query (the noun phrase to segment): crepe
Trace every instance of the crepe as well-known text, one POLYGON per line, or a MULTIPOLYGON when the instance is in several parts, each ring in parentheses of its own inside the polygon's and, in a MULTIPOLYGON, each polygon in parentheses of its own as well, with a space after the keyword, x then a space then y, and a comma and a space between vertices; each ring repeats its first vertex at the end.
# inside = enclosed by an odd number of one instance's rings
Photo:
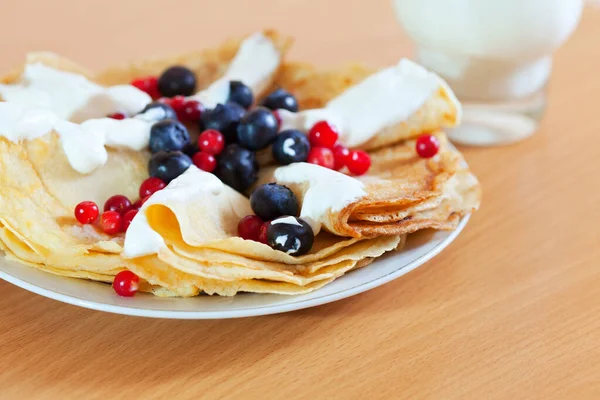
MULTIPOLYGON (((122 234, 111 238, 95 226, 78 224, 73 215, 73 210, 80 201, 89 200, 101 205, 113 194, 123 194, 132 200, 136 199, 140 183, 148 177, 147 166, 150 153, 108 148, 108 163, 89 174, 79 174, 70 166, 60 145, 58 135, 52 133, 36 139, 15 143, 0 136, 0 240, 11 256, 44 269, 69 276, 113 276, 124 268, 121 254, 123 241, 122 234)), ((34 53, 27 56, 27 63, 40 63, 58 70, 80 74, 88 79, 101 84, 124 84, 144 74, 159 74, 162 69, 175 63, 182 63, 190 67, 197 73, 198 81, 201 86, 207 86, 224 72, 243 39, 229 41, 217 48, 162 60, 136 64, 126 68, 115 68, 95 75, 72 62, 51 53, 34 53)), ((292 40, 268 30, 266 34, 284 55, 292 40)), ((0 80, 4 84, 19 83, 24 65, 13 70, 0 80)))
MULTIPOLYGON (((419 66, 407 60, 401 60, 416 70, 417 77, 424 73, 430 74, 433 79, 438 81, 437 89, 433 93, 416 111, 403 121, 397 124, 383 128, 372 137, 354 147, 371 150, 397 143, 403 140, 413 138, 425 132, 434 132, 443 128, 455 126, 460 123, 461 115, 461 107, 449 86, 440 78, 431 73, 427 72, 419 66)), ((275 83, 276 86, 284 88, 296 96, 301 110, 324 108, 329 102, 349 89, 362 82, 376 71, 358 65, 354 65, 329 71, 322 71, 307 63, 286 63, 282 69, 275 83)), ((362 108, 355 110, 365 115, 360 117, 366 119, 372 113, 376 111, 369 108, 371 104, 366 98, 362 108)))
MULTIPOLYGON (((440 151, 433 159, 420 158, 415 152, 415 141, 408 141, 371 154, 372 165, 368 176, 357 179, 363 183, 364 193, 340 209, 327 209, 316 218, 330 232, 336 235, 359 238, 376 237, 383 235, 401 235, 428 228, 450 230, 456 227, 461 217, 478 209, 481 197, 480 184, 467 167, 461 154, 449 144, 446 136, 442 132, 435 134, 440 143, 440 151)), ((312 167, 311 176, 307 175, 305 181, 292 183, 277 178, 277 168, 297 168, 293 167, 272 167, 261 170, 258 184, 273 182, 287 185, 304 204, 308 196, 323 196, 323 188, 314 194, 308 192, 315 189, 318 180, 333 172, 320 167, 312 167)), ((337 191, 342 192, 349 189, 341 187, 337 191)), ((347 177, 348 182, 354 179, 347 177)))

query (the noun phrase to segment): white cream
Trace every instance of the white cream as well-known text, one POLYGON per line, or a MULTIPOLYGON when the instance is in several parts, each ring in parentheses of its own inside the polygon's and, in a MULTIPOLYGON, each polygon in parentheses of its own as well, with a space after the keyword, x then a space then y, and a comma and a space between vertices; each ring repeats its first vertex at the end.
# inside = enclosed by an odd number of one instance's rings
POLYGON ((229 96, 229 82, 234 80, 243 82, 246 85, 251 88, 254 93, 259 93, 266 89, 270 82, 272 77, 276 73, 281 61, 281 55, 271 40, 262 33, 255 33, 244 40, 241 45, 236 55, 223 76, 212 84, 206 89, 191 97, 201 102, 205 107, 212 108, 217 104, 226 102, 229 96))
POLYGON ((216 176, 211 173, 205 172, 192 165, 181 175, 170 183, 164 189, 154 193, 144 204, 131 223, 126 233, 123 256, 127 258, 134 258, 158 253, 165 245, 164 239, 155 231, 151 228, 145 213, 148 208, 152 205, 160 204, 187 203, 198 197, 198 193, 209 192, 216 196, 222 191, 224 185, 216 176))
POLYGON ((316 236, 319 232, 322 225, 333 230, 328 216, 330 212, 337 212, 366 195, 363 183, 356 179, 336 171, 313 164, 305 163, 294 163, 288 166, 276 168, 274 176, 276 183, 284 185, 289 185, 295 193, 301 192, 302 205, 300 217, 310 224, 316 236))
POLYGON ((302 226, 297 220, 295 217, 291 216, 287 216, 285 217, 281 217, 270 222, 271 225, 276 224, 286 224, 291 225, 302 226))
POLYGON ((383 129, 395 125, 404 121, 421 108, 428 99, 437 91, 442 88, 446 91, 460 113, 460 105, 449 87, 440 77, 408 59, 402 59, 397 65, 389 67, 371 75, 329 102, 324 109, 308 110, 297 113, 291 113, 284 110, 279 110, 283 129, 298 129, 307 131, 318 121, 325 120, 337 126, 340 132, 340 140, 349 147, 355 147, 365 143, 383 129))
POLYGON ((152 101, 149 95, 133 86, 129 85, 119 85, 106 88, 91 81, 82 75, 70 72, 61 71, 39 63, 27 64, 23 73, 21 82, 17 84, 0 84, 0 95, 5 101, 25 106, 31 108, 45 108, 51 110, 60 118, 76 122, 83 121, 87 119, 103 117, 116 112, 123 112, 130 115, 138 112, 152 101))
POLYGON ((51 110, 43 108, 29 108, 19 103, 5 102, 0 102, 0 135, 14 142, 38 138, 53 131, 57 132, 60 137, 61 146, 71 166, 77 171, 84 174, 90 172, 106 163, 108 156, 105 146, 129 149, 139 151, 148 146, 151 127, 156 120, 164 118, 164 112, 160 109, 152 109, 143 114, 124 120, 117 120, 109 118, 92 119, 79 124, 61 118, 51 110))

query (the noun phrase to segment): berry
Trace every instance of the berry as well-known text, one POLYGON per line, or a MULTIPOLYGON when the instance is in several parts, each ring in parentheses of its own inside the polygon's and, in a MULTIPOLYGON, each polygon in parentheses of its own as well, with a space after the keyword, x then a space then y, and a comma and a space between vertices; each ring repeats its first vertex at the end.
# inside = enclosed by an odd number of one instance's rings
POLYGON ((276 110, 275 111, 274 109, 273 114, 276 119, 278 126, 278 130, 281 127, 282 121, 280 113, 276 110))
POLYGON ((183 66, 173 66, 164 71, 160 76, 158 80, 158 89, 161 95, 167 97, 173 97, 178 95, 189 96, 194 93, 196 86, 196 78, 194 73, 189 69, 183 66))
POLYGON ((260 186, 254 190, 250 197, 250 205, 255 214, 265 220, 272 220, 284 215, 289 215, 298 216, 300 208, 297 198, 291 190, 285 186, 274 183, 269 183, 260 186))
POLYGON ((150 197, 151 196, 146 196, 146 197, 138 199, 133 205, 132 208, 135 209, 139 210, 143 205, 150 197))
POLYGON ((162 151, 152 155, 149 161, 148 167, 150 176, 156 177, 168 184, 187 170, 192 164, 190 157, 179 151, 168 152, 162 151))
POLYGON ((130 201, 126 196, 122 195, 114 195, 107 200, 104 205, 104 211, 113 211, 118 213, 123 214, 133 207, 130 201))
POLYGON ((278 130, 278 124, 276 119, 273 115, 271 111, 263 107, 259 107, 245 114, 237 128, 237 140, 240 145, 254 151, 266 148, 276 138, 278 130))
POLYGON ((118 112, 108 115, 108 118, 111 118, 117 120, 123 120, 126 118, 127 118, 125 114, 120 112, 118 112))
POLYGON ((189 123, 198 122, 204 109, 201 103, 195 100, 188 100, 183 103, 183 105, 176 110, 178 118, 181 122, 189 123))
POLYGON ((210 129, 201 133, 198 138, 198 146, 201 151, 211 154, 215 155, 220 153, 223 149, 225 144, 225 140, 223 135, 218 131, 210 129))
POLYGON ((308 135, 311 146, 316 147, 325 147, 331 149, 333 148, 338 139, 338 133, 335 127, 326 121, 319 121, 310 129, 308 135))
POLYGON ((131 209, 124 214, 122 218, 122 228, 123 232, 126 232, 133 219, 139 211, 136 209, 131 209))
POLYGON ((268 245, 274 249, 296 256, 303 255, 309 252, 313 245, 314 241, 314 233, 310 225, 303 220, 292 216, 288 216, 277 219, 271 222, 267 230, 268 245))
POLYGON ((333 169, 335 165, 335 161, 333 153, 331 149, 323 147, 313 147, 310 151, 307 160, 307 162, 325 167, 326 168, 333 169))
POLYGON ((416 144, 416 151, 419 156, 423 158, 430 158, 434 156, 438 153, 440 144, 436 136, 432 135, 422 135, 417 139, 416 144))
POLYGON ((183 149, 190 141, 190 136, 186 127, 181 123, 175 120, 164 120, 156 123, 151 127, 150 132, 149 147, 151 152, 154 153, 161 151, 178 151, 183 149))
POLYGON ((76 206, 74 213, 77 220, 82 224, 89 224, 93 222, 98 218, 99 212, 98 206, 94 202, 90 201, 83 201, 76 206))
POLYGON ((121 214, 115 211, 105 211, 101 216, 100 221, 100 225, 102 229, 105 233, 113 235, 118 233, 121 231, 122 219, 121 214))
POLYGON ((230 144, 221 152, 217 158, 217 167, 214 172, 219 179, 239 192, 243 192, 251 186, 258 178, 258 172, 259 166, 256 158, 255 153, 243 148, 236 144, 230 144))
POLYGON ((270 224, 270 222, 264 222, 260 228, 259 231, 258 242, 269 245, 268 244, 268 237, 267 232, 268 234, 268 228, 270 224))
POLYGON ((228 101, 234 102, 238 104, 245 109, 249 109, 253 103, 254 97, 251 89, 240 81, 230 81, 230 85, 229 96, 228 101))
POLYGON ((173 109, 170 105, 159 101, 155 101, 149 104, 138 114, 144 114, 150 120, 155 121, 159 121, 169 119, 177 119, 177 115, 173 109))
POLYGON ((371 165, 371 160, 369 154, 364 151, 360 150, 352 150, 349 155, 346 166, 351 173, 355 175, 362 175, 366 173, 369 169, 371 165))
POLYGON ((167 104, 173 108, 173 109, 176 113, 177 114, 181 113, 184 106, 187 100, 185 96, 177 95, 171 98, 165 98, 161 99, 163 103, 167 104))
POLYGON ((286 165, 296 162, 303 162, 307 160, 310 149, 310 144, 306 135, 300 131, 296 130, 286 130, 279 133, 276 138, 272 146, 272 152, 275 159, 279 164, 286 165))
POLYGON ((217 104, 215 108, 211 110, 207 110, 202 113, 199 125, 200 131, 211 129, 221 132, 224 136, 227 143, 234 143, 237 139, 237 128, 241 120, 245 113, 245 111, 239 104, 232 102, 224 104, 217 104))
POLYGON ((334 169, 339 170, 346 166, 348 162, 350 154, 350 150, 344 146, 340 144, 336 144, 333 149, 334 159, 334 169))
POLYGON ((263 222, 261 218, 255 215, 248 215, 240 220, 238 224, 238 235, 244 239, 247 240, 259 241, 260 230, 263 224, 263 222))
POLYGON ((118 273, 115 277, 113 281, 113 288, 116 293, 120 296, 125 297, 131 297, 135 295, 139 288, 139 277, 132 272, 127 270, 118 273))
POLYGON ((270 94, 263 100, 262 105, 272 110, 283 109, 293 112, 298 112, 298 104, 296 98, 291 94, 285 90, 280 88, 274 91, 270 94))
POLYGON ((196 153, 200 150, 199 149, 196 143, 192 143, 190 142, 182 149, 182 153, 183 152, 191 158, 196 153))
POLYGON ((166 183, 160 179, 155 177, 148 177, 140 186, 139 193, 140 199, 142 199, 153 194, 158 191, 166 187, 166 183))
POLYGON ((136 79, 131 82, 131 85, 134 86, 148 94, 152 99, 157 99, 161 97, 158 87, 158 78, 154 76, 147 76, 149 77, 144 77, 136 79))
POLYGON ((211 154, 202 151, 197 153, 193 156, 192 160, 195 166, 204 171, 209 172, 213 172, 217 166, 217 162, 215 157, 211 154))

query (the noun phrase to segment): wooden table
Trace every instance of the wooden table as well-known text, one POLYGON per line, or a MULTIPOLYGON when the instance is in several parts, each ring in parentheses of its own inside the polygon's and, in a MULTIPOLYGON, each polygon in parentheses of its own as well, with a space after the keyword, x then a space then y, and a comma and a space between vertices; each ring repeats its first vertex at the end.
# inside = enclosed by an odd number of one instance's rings
MULTIPOLYGON (((178 321, 143 319, 95 312, 48 300, 0 281, 0 398, 251 398, 384 398, 431 399, 600 398, 600 129, 600 10, 588 10, 577 33, 558 54, 550 87, 549 108, 540 133, 522 143, 504 148, 464 149, 467 159, 483 183, 484 199, 481 211, 474 215, 465 232, 437 258, 399 280, 369 292, 336 303, 287 314, 248 319, 211 321, 178 321)), ((358 59, 376 67, 390 64, 412 49, 393 18, 389 1, 220 0, 215 2, 187 0, 167 3, 162 1, 3 0, 0 36, 4 38, 0 66, 2 71, 21 61, 26 50, 51 49, 96 69, 135 58, 176 53, 218 43, 223 38, 273 26, 298 38, 291 56, 327 66, 358 59)))

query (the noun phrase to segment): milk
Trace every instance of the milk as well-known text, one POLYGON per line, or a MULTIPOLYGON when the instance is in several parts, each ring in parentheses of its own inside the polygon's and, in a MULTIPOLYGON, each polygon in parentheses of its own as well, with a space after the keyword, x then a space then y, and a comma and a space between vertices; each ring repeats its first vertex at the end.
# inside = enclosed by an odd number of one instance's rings
POLYGON ((465 106, 464 126, 451 133, 454 139, 465 143, 486 145, 512 142, 531 135, 536 129, 545 105, 544 89, 552 70, 552 53, 562 45, 579 23, 584 0, 393 0, 397 17, 417 45, 417 56, 421 64, 439 74, 448 82, 465 106))

